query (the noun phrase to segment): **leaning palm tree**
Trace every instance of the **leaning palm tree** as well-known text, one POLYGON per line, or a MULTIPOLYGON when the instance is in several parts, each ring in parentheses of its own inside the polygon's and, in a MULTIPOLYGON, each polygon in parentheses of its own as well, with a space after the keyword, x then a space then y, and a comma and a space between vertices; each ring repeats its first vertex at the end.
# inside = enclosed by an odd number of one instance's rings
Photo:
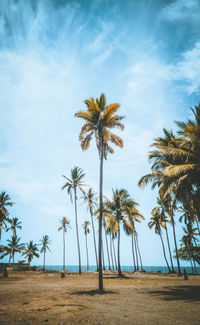
POLYGON ((97 269, 98 271, 98 262, 97 251, 96 244, 95 231, 93 217, 94 210, 97 206, 97 199, 96 194, 91 187, 90 187, 86 193, 84 190, 84 197, 83 195, 84 202, 87 202, 88 207, 90 211, 93 234, 94 247, 96 260, 97 269))
POLYGON ((2 230, 3 228, 7 228, 6 222, 10 221, 9 220, 9 213, 7 207, 12 207, 14 204, 13 200, 12 202, 10 196, 4 191, 0 193, 0 242, 1 240, 2 230))
POLYGON ((70 228, 71 228, 70 225, 70 221, 71 220, 67 219, 67 217, 63 217, 63 218, 59 220, 60 226, 58 229, 58 231, 61 231, 62 229, 63 233, 63 270, 65 270, 65 234, 67 233, 67 229, 70 228))
POLYGON ((12 258, 12 262, 14 265, 14 257, 16 253, 20 253, 22 252, 24 248, 24 244, 19 242, 22 239, 14 236, 12 236, 11 240, 7 240, 8 244, 8 245, 4 247, 4 251, 2 255, 1 254, 1 259, 9 255, 9 264, 11 261, 12 258))
POLYGON ((112 133, 110 130, 116 127, 122 130, 124 129, 124 125, 120 122, 123 118, 123 116, 115 115, 116 112, 120 106, 119 104, 111 104, 106 106, 106 99, 104 94, 101 94, 99 98, 95 100, 92 98, 85 100, 87 111, 80 112, 75 114, 75 116, 84 120, 85 122, 81 130, 79 138, 81 145, 82 150, 87 150, 94 135, 95 138, 100 161, 100 170, 99 193, 99 206, 100 210, 99 225, 99 248, 98 246, 99 254, 99 290, 103 290, 102 262, 102 224, 103 202, 103 159, 106 159, 108 152, 113 153, 114 152, 113 148, 109 145, 110 142, 121 148, 123 147, 123 143, 122 139, 118 136, 112 133))
POLYGON ((43 262, 43 270, 45 270, 45 257, 47 249, 50 251, 49 245, 51 244, 51 240, 50 242, 49 237, 48 235, 44 235, 42 239, 40 240, 41 244, 40 245, 42 246, 40 252, 40 253, 44 253, 43 262))
POLYGON ((40 258, 39 257, 39 253, 38 255, 39 248, 38 250, 37 244, 34 244, 33 241, 28 242, 30 243, 26 243, 26 247, 25 245, 24 250, 22 254, 23 255, 28 259, 28 260, 29 265, 34 257, 40 258))
POLYGON ((83 191, 82 187, 85 185, 83 181, 85 174, 81 168, 75 166, 71 171, 71 178, 69 178, 64 175, 62 176, 66 179, 66 183, 63 185, 62 190, 67 189, 67 192, 70 196, 72 202, 73 202, 72 195, 72 191, 74 195, 75 219, 76 223, 76 228, 77 244, 78 249, 79 269, 79 274, 81 274, 81 260, 80 249, 79 236, 78 225, 77 206, 77 191, 78 189, 82 191, 83 193, 83 191))
POLYGON ((16 234, 16 229, 22 229, 21 223, 18 218, 12 218, 14 219, 9 219, 10 227, 7 228, 6 231, 10 231, 9 230, 13 231, 13 235, 14 237, 18 236, 16 234))
POLYGON ((90 223, 89 221, 84 221, 84 224, 81 226, 83 227, 86 241, 86 247, 87 263, 87 272, 89 269, 89 260, 88 251, 87 236, 90 232, 90 231, 89 227, 90 223))
POLYGON ((148 225, 151 230, 154 226, 155 228, 155 233, 159 235, 161 240, 163 251, 164 256, 169 272, 171 272, 171 270, 168 263, 165 250, 164 243, 163 241, 161 227, 165 227, 164 223, 162 221, 162 216, 158 213, 158 209, 156 208, 155 207, 152 211, 152 217, 150 219, 150 223, 149 221, 148 225))

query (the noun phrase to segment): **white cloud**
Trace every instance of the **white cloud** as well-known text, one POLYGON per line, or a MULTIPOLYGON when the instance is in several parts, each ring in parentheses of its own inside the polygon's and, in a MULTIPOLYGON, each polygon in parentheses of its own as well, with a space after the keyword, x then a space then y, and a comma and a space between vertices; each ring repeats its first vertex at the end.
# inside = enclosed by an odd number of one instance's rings
POLYGON ((199 16, 200 8, 200 4, 199 0, 176 0, 170 4, 165 7, 164 8, 161 12, 160 17, 172 21, 187 21, 191 23, 193 23, 200 22, 200 14, 199 16))
POLYGON ((175 80, 184 81, 185 84, 184 87, 188 94, 197 93, 199 93, 200 87, 200 42, 197 42, 192 49, 187 51, 183 53, 182 57, 174 67, 173 72, 173 77, 175 80))

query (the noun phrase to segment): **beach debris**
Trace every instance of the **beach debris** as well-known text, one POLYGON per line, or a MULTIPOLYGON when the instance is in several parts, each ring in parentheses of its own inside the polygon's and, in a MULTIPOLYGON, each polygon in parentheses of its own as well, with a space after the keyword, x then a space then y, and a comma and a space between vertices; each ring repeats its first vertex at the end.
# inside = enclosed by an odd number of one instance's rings
POLYGON ((65 276, 65 272, 63 271, 61 271, 61 278, 64 278, 65 276))

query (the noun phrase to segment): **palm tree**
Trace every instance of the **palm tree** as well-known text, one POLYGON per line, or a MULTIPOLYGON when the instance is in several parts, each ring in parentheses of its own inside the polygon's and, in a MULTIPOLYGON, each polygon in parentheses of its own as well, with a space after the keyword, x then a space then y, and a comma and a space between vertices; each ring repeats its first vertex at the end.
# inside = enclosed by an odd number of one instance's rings
POLYGON ((70 228, 71 228, 70 225, 70 221, 71 220, 67 219, 67 217, 63 217, 63 218, 59 220, 60 226, 58 229, 58 231, 61 231, 62 229, 63 233, 63 270, 65 270, 65 234, 67 233, 67 229, 70 228))
POLYGON ((87 240, 87 236, 90 232, 90 231, 89 227, 90 223, 89 221, 85 221, 83 225, 81 226, 83 227, 86 241, 86 247, 87 263, 87 272, 89 269, 89 264, 88 249, 87 240))
POLYGON ((10 227, 8 227, 6 231, 10 231, 9 230, 13 231, 13 235, 14 237, 18 236, 16 234, 16 229, 22 229, 21 223, 18 218, 12 218, 14 219, 9 219, 10 227))
POLYGON ((63 185, 62 190, 66 188, 67 188, 67 192, 70 196, 72 203, 73 201, 72 196, 72 192, 73 190, 74 197, 75 215, 76 227, 77 245, 78 249, 79 269, 79 274, 81 274, 81 260, 80 249, 79 236, 78 225, 77 206, 77 191, 78 189, 82 191, 83 192, 82 186, 85 186, 83 179, 85 175, 85 174, 81 168, 75 166, 71 171, 71 179, 63 175, 63 176, 66 180, 66 183, 63 185))
POLYGON ((122 276, 120 261, 120 224, 121 222, 125 222, 126 211, 129 209, 134 207, 135 203, 130 197, 127 190, 123 189, 120 190, 116 189, 117 190, 112 190, 113 193, 111 202, 108 198, 105 204, 105 205, 107 212, 113 216, 115 218, 118 225, 118 275, 122 276))
POLYGON ((8 245, 4 247, 4 251, 6 251, 1 255, 1 259, 8 255, 9 255, 9 264, 11 261, 11 257, 14 265, 14 259, 15 253, 19 253, 23 251, 24 247, 24 244, 22 243, 20 243, 21 238, 18 238, 14 236, 12 236, 10 241, 8 238, 7 243, 8 241, 8 245))
POLYGON ((171 272, 171 270, 168 263, 165 250, 163 239, 162 237, 161 226, 164 228, 165 226, 163 222, 162 221, 162 216, 158 213, 158 209, 156 208, 155 207, 152 211, 152 217, 150 219, 150 223, 149 221, 148 225, 151 230, 154 226, 155 228, 155 233, 159 235, 161 240, 163 251, 164 256, 169 272, 171 272))
MULTIPOLYGON (((174 158, 173 153, 178 151, 179 145, 179 141, 175 136, 172 131, 170 131, 163 129, 164 133, 164 137, 157 138, 152 146, 156 147, 156 150, 151 151, 149 154, 149 158, 152 163, 152 173, 146 175, 141 178, 138 183, 139 187, 143 187, 152 181, 152 189, 154 189, 157 185, 159 189, 159 194, 164 206, 164 208, 168 215, 172 224, 174 241, 176 253, 178 269, 178 275, 181 275, 181 271, 180 267, 177 244, 175 227, 174 212, 176 209, 176 202, 181 196, 181 188, 183 184, 182 180, 178 183, 176 178, 170 176, 169 172, 174 162, 174 158)), ((180 155, 177 159, 180 160, 180 155)))
POLYGON ((48 235, 44 235, 42 239, 40 240, 41 244, 40 245, 42 246, 40 252, 40 253, 44 253, 43 262, 43 270, 45 270, 45 257, 47 249, 50 251, 49 245, 51 244, 51 240, 50 242, 49 237, 48 235))
POLYGON ((125 129, 123 125, 120 121, 124 118, 123 116, 115 115, 116 112, 120 106, 119 104, 111 104, 106 106, 106 99, 104 94, 101 94, 99 98, 95 101, 93 97, 84 101, 88 110, 75 114, 75 116, 84 120, 85 122, 81 130, 79 138, 81 145, 82 150, 87 150, 91 142, 93 136, 95 137, 97 148, 99 154, 100 162, 100 170, 99 193, 99 206, 100 210, 99 225, 99 257, 99 290, 103 290, 102 262, 102 224, 103 202, 103 159, 106 159, 108 152, 113 153, 114 152, 113 148, 109 145, 110 142, 121 148, 123 147, 123 142, 121 138, 109 130, 116 127, 122 130, 125 129))
POLYGON ((114 240, 117 236, 118 228, 119 226, 117 222, 115 217, 111 214, 107 214, 106 218, 107 224, 107 232, 110 233, 110 248, 111 254, 113 250, 113 254, 114 259, 113 264, 113 271, 114 269, 114 260, 115 262, 115 267, 117 271, 117 264, 115 250, 114 244, 114 240))
POLYGON ((157 208, 159 212, 159 213, 162 217, 162 222, 163 222, 165 227, 164 227, 166 234, 167 241, 170 258, 172 271, 174 273, 175 273, 172 257, 171 249, 169 240, 167 224, 170 222, 169 220, 165 214, 165 204, 159 196, 157 199, 158 208, 157 208))
POLYGON ((7 209, 7 207, 12 207, 14 204, 13 200, 12 202, 10 196, 4 191, 0 193, 0 240, 1 242, 2 229, 7 227, 6 222, 8 222, 9 218, 9 213, 7 209))
POLYGON ((97 269, 98 271, 98 264, 97 249, 96 244, 95 231, 93 217, 94 210, 97 206, 97 199, 96 194, 91 187, 90 187, 86 193, 84 190, 84 197, 83 195, 84 202, 87 202, 89 210, 90 210, 91 220, 92 227, 93 233, 93 237, 95 253, 97 269))
POLYGON ((24 246, 24 250, 22 254, 23 255, 25 255, 25 258, 28 258, 28 263, 30 264, 33 258, 35 257, 39 258, 39 254, 38 253, 39 250, 36 243, 35 245, 32 240, 28 243, 27 242, 25 248, 24 246))

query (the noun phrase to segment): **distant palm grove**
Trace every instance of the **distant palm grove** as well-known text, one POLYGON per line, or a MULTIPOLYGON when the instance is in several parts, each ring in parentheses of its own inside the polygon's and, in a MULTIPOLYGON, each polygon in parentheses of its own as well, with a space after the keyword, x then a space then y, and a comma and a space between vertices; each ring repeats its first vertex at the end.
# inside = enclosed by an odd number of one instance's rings
MULTIPOLYGON (((117 114, 120 107, 119 103, 107 105, 105 95, 101 94, 96 100, 92 98, 85 100, 85 111, 78 112, 74 115, 84 121, 81 128, 79 138, 82 150, 87 150, 93 138, 96 143, 97 151, 99 158, 99 190, 97 195, 94 189, 87 184, 85 172, 78 166, 73 167, 67 175, 63 175, 63 182, 62 189, 70 196, 74 209, 75 229, 79 270, 80 275, 82 265, 79 233, 83 231, 85 239, 86 261, 82 264, 86 264, 89 271, 90 253, 93 249, 96 265, 96 269, 99 273, 99 290, 103 290, 103 271, 107 265, 109 270, 117 270, 119 277, 123 277, 120 252, 121 232, 124 231, 126 235, 130 237, 130 254, 132 258, 134 271, 143 271, 142 253, 140 249, 137 227, 137 222, 144 222, 145 218, 139 211, 139 206, 127 189, 121 187, 112 189, 109 199, 103 193, 103 163, 109 154, 114 154, 113 145, 123 148, 123 140, 111 131, 114 129, 125 130, 122 121, 125 117, 117 114), (77 201, 85 204, 87 218, 82 224, 81 228, 77 201), (92 247, 88 246, 88 236, 92 236, 92 247), (98 232, 97 227, 96 222, 98 222, 98 232)), ((200 233, 200 133, 200 104, 192 109, 193 117, 185 122, 176 122, 176 132, 164 129, 163 135, 155 139, 152 145, 153 149, 149 153, 149 158, 151 165, 150 173, 141 177, 137 185, 142 188, 149 184, 157 191, 157 202, 152 211, 147 224, 150 229, 154 229, 155 233, 159 238, 164 260, 169 272, 175 272, 174 258, 178 268, 178 275, 181 275, 180 260, 188 261, 194 274, 197 273, 197 268, 200 264, 200 247, 199 243, 200 233), (183 238, 177 238, 176 229, 177 222, 183 223, 183 238), (173 242, 171 240, 170 231, 173 236, 173 242)), ((3 191, 0 194, 0 259, 8 257, 8 263, 13 264, 15 260, 15 254, 21 254, 30 265, 34 257, 38 258, 40 252, 43 256, 43 270, 45 270, 46 260, 46 255, 50 248, 51 241, 48 235, 43 235, 39 243, 35 243, 31 240, 27 243, 23 243, 18 235, 22 228, 22 224, 19 219, 10 217, 14 203, 7 192, 3 191), (2 235, 3 231, 11 233, 11 237, 2 245, 2 235)), ((58 219, 58 230, 62 235, 63 259, 62 263, 64 272, 67 263, 65 259, 67 247, 66 243, 68 231, 72 231, 70 218, 66 215, 58 219)))

